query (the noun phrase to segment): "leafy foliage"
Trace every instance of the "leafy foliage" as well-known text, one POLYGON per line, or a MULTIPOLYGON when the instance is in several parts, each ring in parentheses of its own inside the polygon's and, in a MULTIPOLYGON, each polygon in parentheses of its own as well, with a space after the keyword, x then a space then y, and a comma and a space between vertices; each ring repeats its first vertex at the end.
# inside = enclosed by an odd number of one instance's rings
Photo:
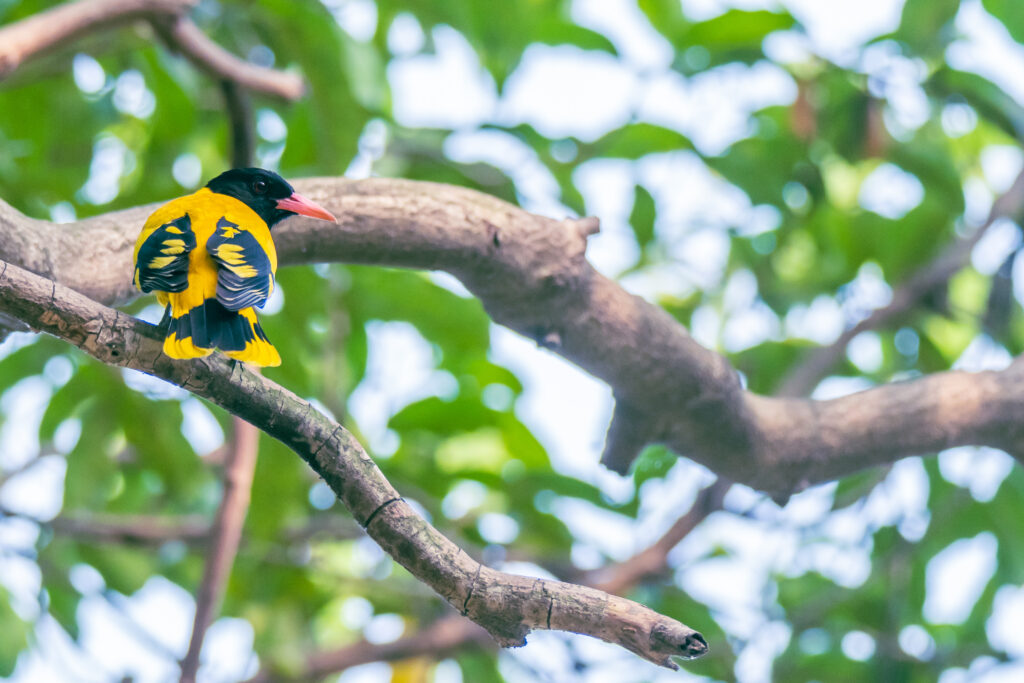
MULTIPOLYGON (((798 39, 804 29, 787 10, 726 9, 710 19, 689 17, 678 0, 637 0, 637 22, 672 58, 640 76, 689 87, 718 80, 733 98, 745 100, 736 76, 767 68, 790 94, 750 106, 727 144, 715 146, 700 134, 715 119, 686 123, 635 105, 626 120, 594 137, 546 134, 543 122, 491 113, 475 127, 521 152, 550 189, 544 205, 582 214, 604 204, 586 182, 595 168, 626 169, 621 216, 601 216, 630 260, 615 271, 728 355, 753 390, 771 394, 809 353, 879 303, 876 293, 896 286, 979 221, 966 198, 997 193, 980 162, 987 150, 1019 146, 1024 130, 1024 107, 1003 85, 945 60, 958 31, 958 0, 906 0, 898 26, 841 62, 810 53, 790 62, 768 47, 773 38, 798 39), (879 176, 909 189, 895 208, 873 204, 870 189, 879 176), (680 209, 676 194, 701 205, 686 184, 735 211, 680 209), (710 276, 705 258, 708 238, 729 254, 710 276), (655 171, 673 163, 700 171, 659 180, 655 171), (905 111, 908 91, 926 112, 914 118, 905 111), (889 82, 897 70, 914 73, 911 86, 889 82)), ((1024 501, 1024 476, 1018 468, 983 494, 972 477, 950 473, 963 452, 854 476, 804 495, 827 503, 811 521, 769 502, 728 503, 671 555, 673 572, 634 587, 632 596, 705 632, 713 653, 687 670, 714 681, 749 676, 736 657, 765 649, 757 634, 775 623, 788 634, 776 649, 774 676, 780 680, 933 680, 951 668, 1009 659, 985 632, 1000 586, 1024 583, 1024 557, 1016 524, 1024 501), (966 617, 957 623, 930 623, 925 610, 930 560, 957 541, 987 533, 997 540, 996 565, 966 617), (723 566, 752 566, 762 573, 753 603, 719 605, 694 578, 723 566), (793 552, 771 559, 745 549, 770 532, 793 552), (893 493, 909 481, 928 497, 917 509, 893 493), (900 648, 908 626, 925 633, 926 648, 900 648), (842 570, 862 560, 862 574, 842 570)), ((282 270, 283 308, 265 316, 265 328, 286 361, 266 374, 333 413, 369 442, 386 476, 449 536, 486 562, 524 561, 567 577, 620 558, 591 538, 567 509, 641 530, 667 500, 682 500, 679 458, 662 448, 650 447, 635 467, 630 492, 611 495, 600 477, 572 477, 522 409, 523 379, 496 360, 488 318, 479 303, 428 274, 333 265, 282 270), (400 392, 379 383, 412 352, 428 367, 416 386, 400 392), (384 342, 404 344, 394 356, 381 358, 384 342)), ((413 128, 394 107, 393 70, 400 60, 437 58, 436 29, 449 26, 465 40, 496 93, 505 94, 535 44, 570 45, 639 72, 615 37, 579 23, 569 0, 518 2, 376 0, 372 31, 343 29, 352 2, 301 0, 203 2, 193 17, 212 38, 241 56, 301 72, 311 86, 307 98, 289 106, 257 95, 260 162, 291 176, 375 172, 460 184, 534 207, 538 198, 513 159, 467 160, 450 149, 465 127, 413 128), (398 53, 388 35, 401 29, 420 33, 413 54, 398 53)), ((60 520, 211 517, 220 496, 216 449, 230 429, 228 416, 157 383, 99 366, 52 339, 13 335, 0 349, 3 433, 33 431, 30 457, 66 463, 58 515, 37 520, 38 538, 26 551, 41 583, 34 615, 0 587, 0 676, 12 672, 44 613, 81 644, 80 604, 93 593, 71 578, 84 566, 102 576, 102 592, 131 596, 159 576, 192 592, 200 579, 204 547, 171 537, 159 543, 105 543, 61 530, 60 520), (11 422, 17 399, 45 395, 39 426, 11 422)), ((65 46, 0 83, 0 197, 33 217, 81 217, 179 195, 225 167, 228 136, 219 85, 155 43, 144 28, 124 27, 65 46)), ((250 623, 260 661, 297 674, 310 652, 359 641, 367 622, 359 612, 400 615, 409 632, 445 613, 439 600, 365 540, 298 459, 277 443, 263 438, 245 532, 222 612, 250 623)), ((1010 276, 990 295, 990 273, 971 265, 899 323, 864 336, 832 374, 862 386, 950 368, 970 346, 1019 354, 1024 347, 1024 316, 1011 298, 1010 276)), ((503 681, 510 656, 470 650, 455 655, 465 681, 503 681)), ((1024 16, 1016 0, 983 0, 984 9, 1024 43, 1024 16)), ((14 21, 57 3, 44 0, 0 1, 0 21, 14 21)), ((0 498, 26 481, 31 468, 0 480, 0 498)), ((13 472, 21 463, 0 453, 0 467, 13 472)), ((602 665, 580 654, 578 668, 602 665)), ((637 681, 657 675, 636 666, 637 681)), ((1007 456, 987 454, 993 468, 1007 456)))

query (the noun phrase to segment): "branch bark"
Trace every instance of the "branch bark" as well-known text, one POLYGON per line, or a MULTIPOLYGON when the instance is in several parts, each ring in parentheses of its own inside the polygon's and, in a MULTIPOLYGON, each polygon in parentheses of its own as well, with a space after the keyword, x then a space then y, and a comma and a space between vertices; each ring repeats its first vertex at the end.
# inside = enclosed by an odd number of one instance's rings
MULTIPOLYGON (((432 183, 387 179, 352 180, 325 178, 296 181, 298 189, 339 216, 337 225, 294 217, 274 230, 282 265, 330 261, 445 270, 457 277, 481 300, 492 319, 538 341, 609 384, 616 398, 616 431, 629 438, 610 438, 604 461, 622 471, 633 453, 645 444, 661 442, 726 477, 782 498, 803 487, 906 457, 959 445, 987 445, 1018 453, 1024 443, 1020 415, 1024 407, 1024 362, 999 373, 950 372, 884 386, 831 401, 762 397, 743 390, 736 373, 722 356, 698 345, 681 325, 660 308, 630 294, 594 270, 585 259, 586 237, 594 231, 594 220, 559 221, 531 214, 500 200, 468 189, 432 183)), ((138 296, 131 284, 131 251, 139 227, 153 207, 140 207, 59 226, 27 218, 0 202, 0 257, 51 278, 102 302, 121 303, 138 296)))
POLYGON ((218 79, 231 81, 251 91, 258 92, 291 101, 299 99, 305 93, 305 82, 299 75, 256 65, 241 59, 212 41, 188 17, 180 16, 171 20, 155 21, 154 26, 168 45, 177 50, 197 67, 218 79))
MULTIPOLYGON (((389 643, 375 644, 363 641, 337 649, 315 653, 306 658, 305 667, 293 680, 318 680, 326 676, 339 673, 352 667, 373 662, 391 662, 426 655, 438 659, 470 647, 488 648, 493 646, 493 641, 484 629, 473 622, 456 615, 440 618, 414 633, 389 643)), ((289 680, 288 676, 265 667, 244 683, 266 683, 289 680)))
POLYGON ((229 80, 249 90, 288 100, 296 100, 305 93, 305 82, 297 74, 259 66, 241 59, 209 39, 185 14, 198 0, 78 0, 33 15, 0 29, 0 81, 12 74, 28 59, 44 54, 82 36, 136 20, 148 20, 170 47, 178 51, 197 67, 219 80, 229 80))
POLYGON ((77 0, 33 15, 0 29, 0 81, 10 75, 27 59, 44 53, 77 38, 86 33, 105 29, 115 25, 143 18, 179 16, 195 5, 198 0, 77 0))
POLYGON ((218 355, 190 361, 174 361, 161 353, 162 344, 155 327, 97 303, 62 286, 4 262, 0 266, 0 310, 38 330, 60 337, 104 363, 139 370, 169 381, 260 427, 299 454, 328 484, 373 539, 411 574, 429 585, 458 610, 485 628, 501 646, 523 646, 527 634, 534 629, 566 630, 591 635, 623 647, 659 665, 677 669, 672 657, 692 658, 705 654, 708 646, 699 632, 634 602, 583 586, 507 574, 477 563, 423 519, 398 494, 351 434, 305 401, 267 379, 218 355))
POLYGON ((218 610, 240 541, 250 499, 252 482, 258 453, 259 430, 236 416, 233 420, 234 431, 223 478, 223 493, 212 528, 211 541, 202 578, 196 596, 196 609, 189 647, 181 665, 180 683, 194 683, 198 672, 202 647, 206 632, 218 610))
MULTIPOLYGON (((293 678, 297 680, 314 680, 359 665, 377 661, 395 661, 426 655, 438 659, 469 647, 486 647, 490 642, 485 631, 475 624, 455 616, 444 616, 427 625, 420 630, 390 643, 378 645, 363 641, 332 650, 314 653, 306 657, 306 667, 293 678)), ((712 513, 720 509, 725 495, 732 483, 720 478, 709 487, 701 491, 688 512, 681 517, 654 543, 621 563, 579 575, 573 579, 601 591, 622 595, 644 581, 663 573, 667 566, 667 556, 695 527, 712 513)), ((265 664, 262 669, 245 683, 267 683, 288 678, 265 664)))

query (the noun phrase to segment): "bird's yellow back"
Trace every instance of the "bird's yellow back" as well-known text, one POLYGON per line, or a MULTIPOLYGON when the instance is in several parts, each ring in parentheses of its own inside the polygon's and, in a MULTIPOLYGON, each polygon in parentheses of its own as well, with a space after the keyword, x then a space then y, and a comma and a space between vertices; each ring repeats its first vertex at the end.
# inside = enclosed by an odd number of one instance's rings
MULTIPOLYGON (((197 310, 203 310, 208 301, 217 299, 218 277, 220 268, 236 268, 244 275, 249 267, 243 261, 235 245, 222 243, 247 232, 266 256, 270 269, 267 295, 272 288, 277 265, 276 250, 267 224, 257 213, 240 200, 204 188, 192 194, 171 201, 157 209, 148 219, 136 243, 133 256, 136 266, 136 286, 141 286, 139 264, 158 269, 161 259, 173 259, 174 247, 160 252, 171 256, 157 256, 147 264, 137 263, 144 243, 160 228, 173 233, 179 229, 172 224, 185 216, 195 241, 188 255, 187 287, 181 291, 171 292, 154 289, 158 300, 162 305, 170 305, 171 319, 180 319, 197 310), (207 244, 216 233, 220 239, 216 261, 208 251, 207 244)), ((241 351, 227 355, 262 365, 277 365, 281 361, 272 346, 259 338, 261 332, 252 306, 237 311, 255 332, 256 338, 241 351)), ((209 353, 211 349, 195 346, 193 338, 179 338, 172 330, 165 343, 165 351, 174 358, 198 357, 209 353)))

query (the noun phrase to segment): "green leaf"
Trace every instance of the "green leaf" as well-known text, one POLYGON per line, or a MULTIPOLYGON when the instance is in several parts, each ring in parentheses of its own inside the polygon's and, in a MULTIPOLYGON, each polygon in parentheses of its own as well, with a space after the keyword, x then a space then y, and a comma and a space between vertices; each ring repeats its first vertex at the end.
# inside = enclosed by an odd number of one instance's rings
POLYGON ((1010 136, 1016 139, 1024 137, 1024 108, 1002 88, 980 75, 953 69, 947 66, 937 70, 925 84, 929 92, 949 98, 963 98, 984 118, 996 125, 1010 136))
POLYGON ((10 594, 0 585, 0 676, 8 676, 12 674, 17 663, 18 655, 28 646, 28 638, 31 631, 30 626, 19 617, 10 606, 10 594))
POLYGON ((1024 5, 1016 0, 982 0, 982 4, 987 11, 1001 21, 1014 39, 1020 43, 1024 43, 1024 5))
POLYGON ((630 224, 639 245, 644 248, 653 241, 655 234, 654 227, 656 212, 655 202, 650 192, 637 183, 634 188, 634 203, 630 218, 630 224))
POLYGON ((895 35, 909 45, 916 52, 927 55, 940 53, 952 38, 951 25, 959 9, 960 0, 905 0, 900 24, 895 35))
POLYGON ((766 36, 772 32, 793 28, 796 24, 795 20, 788 12, 776 12, 765 10, 750 11, 731 9, 716 17, 692 25, 684 35, 687 45, 702 45, 713 51, 729 51, 752 50, 759 52, 761 44, 766 36))
POLYGON ((604 157, 637 159, 648 154, 694 149, 687 137, 676 131, 658 125, 646 123, 632 123, 611 132, 591 143, 580 144, 580 157, 585 158, 604 157))

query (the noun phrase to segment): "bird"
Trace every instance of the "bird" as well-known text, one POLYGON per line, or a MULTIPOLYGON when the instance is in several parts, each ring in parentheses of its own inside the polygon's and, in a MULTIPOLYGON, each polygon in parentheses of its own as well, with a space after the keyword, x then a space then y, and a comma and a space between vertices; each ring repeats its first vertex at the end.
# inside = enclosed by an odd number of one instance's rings
POLYGON ((263 307, 273 290, 278 259, 271 231, 282 220, 296 214, 334 222, 338 220, 324 208, 298 193, 277 173, 259 168, 234 168, 218 175, 195 193, 166 202, 148 217, 134 247, 134 285, 144 293, 155 292, 158 302, 165 307, 163 353, 174 359, 203 358, 218 349, 230 358, 262 367, 280 366, 280 354, 269 341, 256 316, 255 307, 263 307))

